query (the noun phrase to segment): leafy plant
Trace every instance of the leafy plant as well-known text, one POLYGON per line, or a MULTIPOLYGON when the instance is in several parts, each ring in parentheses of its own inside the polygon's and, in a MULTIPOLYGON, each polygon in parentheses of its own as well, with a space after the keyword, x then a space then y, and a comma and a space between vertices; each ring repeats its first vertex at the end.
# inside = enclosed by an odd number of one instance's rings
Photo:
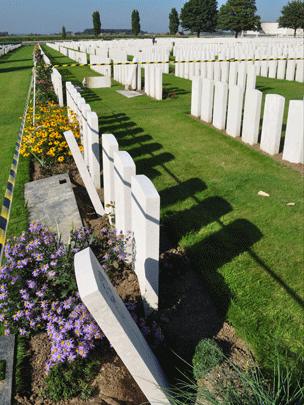
POLYGON ((131 25, 132 33, 136 36, 140 33, 141 27, 140 22, 140 18, 139 11, 137 10, 133 10, 131 16, 131 25))
POLYGON ((80 395, 80 398, 84 400, 88 399, 94 393, 94 389, 89 384, 97 373, 99 368, 97 360, 87 359, 85 360, 79 359, 71 364, 61 364, 51 369, 45 381, 46 385, 45 391, 45 395, 49 398, 54 401, 66 400, 74 397, 80 395))
POLYGON ((180 14, 181 24, 183 28, 197 34, 197 37, 199 37, 201 32, 211 32, 215 31, 216 26, 217 12, 217 0, 190 0, 185 3, 182 9, 180 14))
POLYGON ((294 31, 294 36, 296 36, 297 30, 297 29, 301 28, 304 29, 304 1, 302 0, 294 0, 289 2, 288 3, 288 4, 284 6, 281 12, 282 15, 280 17, 278 21, 279 21, 279 26, 282 27, 292 28, 294 31))
MULTIPOLYGON (((170 390, 168 394, 172 405, 205 405, 206 403, 210 405, 299 405, 303 404, 304 398, 304 390, 302 382, 302 378, 295 381, 294 375, 294 370, 287 367, 281 364, 278 357, 271 377, 265 375, 257 365, 247 370, 244 370, 232 363, 228 358, 224 357, 225 362, 229 365, 233 373, 233 378, 227 382, 217 383, 214 390, 210 390, 207 386, 200 382, 199 384, 187 375, 183 375, 183 380, 178 383, 175 389, 170 390)), ((205 360, 202 368, 205 370, 212 367, 214 356, 211 356, 209 366, 205 360)), ((205 345, 207 349, 210 342, 205 345)), ((196 374, 193 367, 193 374, 196 374)), ((197 377, 201 379, 201 374, 197 377)), ((199 361, 198 357, 195 361, 199 361)))
POLYGON ((199 342, 196 348, 192 363, 193 363, 193 371, 194 375, 197 380, 204 377, 208 372, 221 363, 224 359, 224 355, 222 351, 218 345, 214 340, 210 339, 204 339, 199 342))
POLYGON ((218 17, 218 27, 224 30, 230 30, 235 32, 235 37, 237 38, 240 32, 244 30, 259 30, 261 25, 260 22, 260 16, 256 15, 257 8, 255 0, 228 0, 225 5, 224 3, 219 10, 218 17))
POLYGON ((176 35, 178 31, 179 25, 180 24, 178 12, 177 12, 176 8, 172 8, 170 13, 169 16, 169 31, 171 35, 176 35))

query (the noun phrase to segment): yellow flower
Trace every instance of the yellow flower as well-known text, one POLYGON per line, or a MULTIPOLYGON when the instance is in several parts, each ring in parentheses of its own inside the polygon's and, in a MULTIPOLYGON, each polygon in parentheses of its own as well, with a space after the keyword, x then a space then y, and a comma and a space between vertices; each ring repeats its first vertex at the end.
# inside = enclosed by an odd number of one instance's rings
POLYGON ((57 160, 59 161, 57 162, 64 162, 64 158, 65 157, 61 156, 60 157, 59 156, 57 160))

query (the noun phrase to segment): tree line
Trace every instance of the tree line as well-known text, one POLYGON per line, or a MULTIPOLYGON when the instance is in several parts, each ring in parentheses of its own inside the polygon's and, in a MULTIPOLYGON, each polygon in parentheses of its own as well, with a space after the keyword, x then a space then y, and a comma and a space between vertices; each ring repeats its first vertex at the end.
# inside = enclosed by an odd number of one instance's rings
MULTIPOLYGON (((172 36, 177 34, 180 26, 185 30, 197 35, 199 37, 202 32, 214 32, 218 29, 230 31, 234 32, 236 38, 242 31, 255 30, 260 30, 261 26, 261 18, 257 13, 256 0, 228 0, 218 9, 217 0, 188 0, 182 8, 179 14, 176 8, 172 8, 169 14, 169 32, 172 36)), ((280 27, 288 28, 292 28, 295 36, 299 28, 304 29, 304 0, 290 0, 282 9, 281 15, 278 21, 280 27)), ((133 35, 138 36, 141 31, 140 15, 138 10, 133 10, 131 14, 131 27, 133 35)), ((99 11, 94 11, 92 15, 93 27, 95 36, 99 36, 101 32, 101 19, 99 11)), ((62 37, 66 38, 66 29, 62 26, 62 37)))

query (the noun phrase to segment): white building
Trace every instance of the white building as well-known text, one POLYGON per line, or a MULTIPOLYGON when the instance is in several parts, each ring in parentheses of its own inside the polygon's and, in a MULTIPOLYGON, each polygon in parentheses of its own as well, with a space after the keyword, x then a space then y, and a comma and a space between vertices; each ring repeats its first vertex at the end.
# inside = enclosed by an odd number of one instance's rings
MULTIPOLYGON (((270 35, 289 36, 293 36, 294 34, 294 30, 289 28, 279 28, 279 23, 277 22, 262 22, 261 25, 263 33, 270 35)), ((302 35, 303 35, 303 29, 298 29, 297 32, 297 36, 302 35)))

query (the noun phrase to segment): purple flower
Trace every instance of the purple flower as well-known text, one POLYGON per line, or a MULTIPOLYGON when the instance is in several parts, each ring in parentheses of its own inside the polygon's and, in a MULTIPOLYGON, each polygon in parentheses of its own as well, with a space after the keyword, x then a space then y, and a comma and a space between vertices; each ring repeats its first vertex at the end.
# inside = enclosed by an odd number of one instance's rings
POLYGON ((29 280, 28 279, 27 284, 30 289, 35 289, 37 285, 35 281, 33 280, 29 280))

